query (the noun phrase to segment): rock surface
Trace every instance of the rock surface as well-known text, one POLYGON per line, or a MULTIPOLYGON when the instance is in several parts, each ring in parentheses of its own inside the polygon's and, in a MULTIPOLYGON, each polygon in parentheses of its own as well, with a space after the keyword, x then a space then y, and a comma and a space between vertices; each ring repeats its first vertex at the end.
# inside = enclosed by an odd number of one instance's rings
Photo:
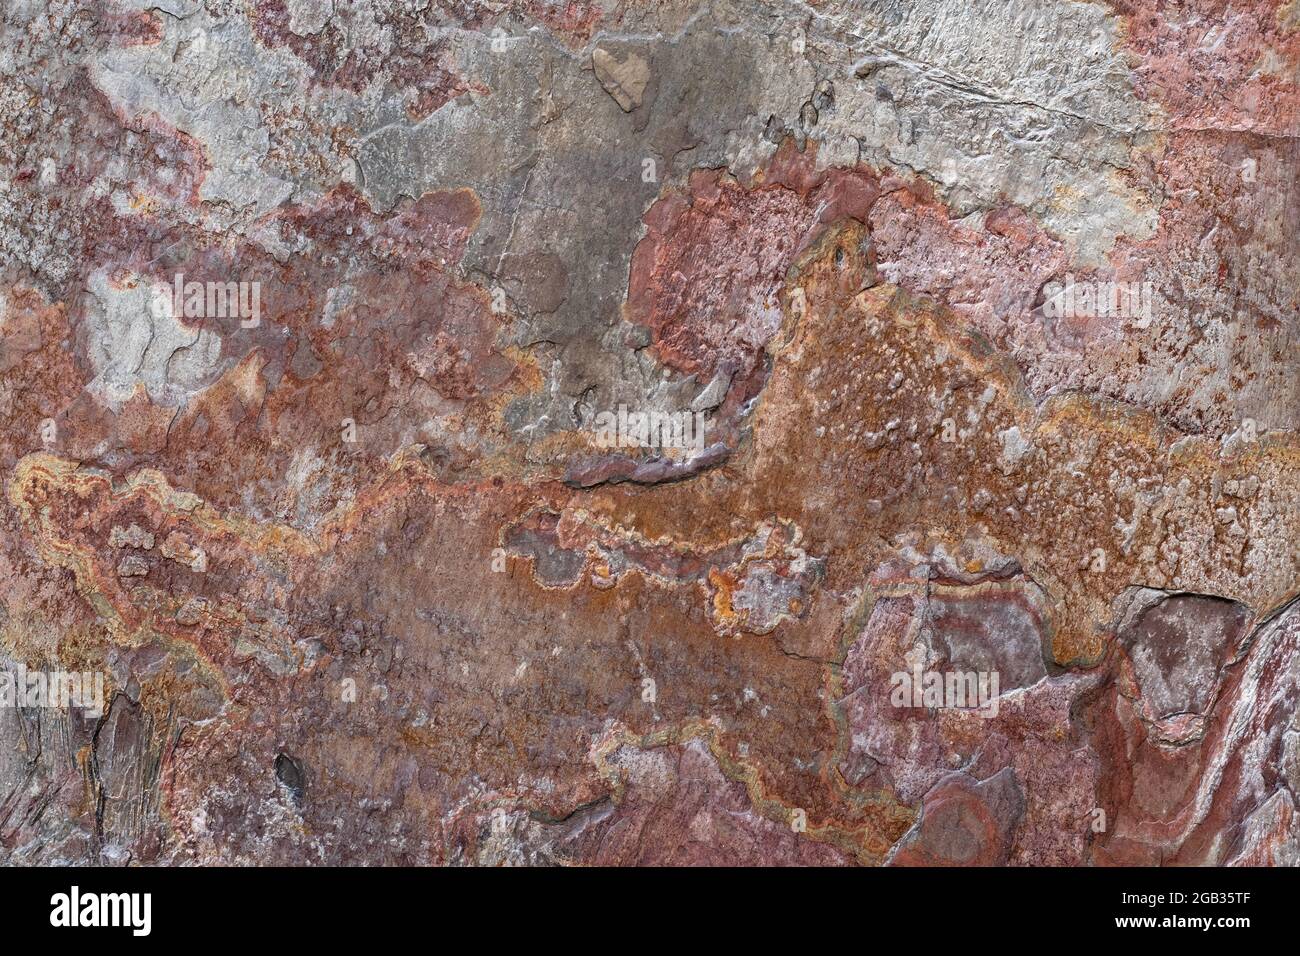
POLYGON ((983 865, 1300 864, 1300 90, 1300 5, 1294 0, 808 2, 643 0, 10 0, 0 10, 0 471, 0 861, 11 863, 983 865), (100 708, 17 695, 31 674, 100 676, 100 708))

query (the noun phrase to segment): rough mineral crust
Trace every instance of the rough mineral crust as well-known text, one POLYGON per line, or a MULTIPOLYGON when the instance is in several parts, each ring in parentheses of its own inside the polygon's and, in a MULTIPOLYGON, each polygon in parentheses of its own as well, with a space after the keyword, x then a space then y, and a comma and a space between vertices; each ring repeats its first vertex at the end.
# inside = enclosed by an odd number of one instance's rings
POLYGON ((16 864, 1300 864, 1300 90, 1300 5, 1294 0, 808 0, 495 0, 6 0, 0 16, 0 860, 16 864))

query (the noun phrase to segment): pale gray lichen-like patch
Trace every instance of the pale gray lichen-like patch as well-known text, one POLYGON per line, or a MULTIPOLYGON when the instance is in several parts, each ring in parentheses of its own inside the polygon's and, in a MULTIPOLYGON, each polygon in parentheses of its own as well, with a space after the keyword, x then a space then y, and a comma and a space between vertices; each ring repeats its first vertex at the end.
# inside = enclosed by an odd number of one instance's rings
POLYGON ((92 82, 126 117, 154 116, 200 143, 206 168, 199 195, 206 204, 211 229, 244 228, 292 198, 312 198, 337 184, 343 173, 344 159, 335 153, 329 137, 309 134, 311 124, 297 123, 291 137, 280 137, 268 119, 273 111, 291 116, 297 108, 325 130, 357 106, 355 95, 345 92, 311 93, 311 77, 304 63, 287 50, 266 48, 255 40, 249 21, 242 17, 214 17, 199 5, 163 18, 163 37, 160 43, 111 47, 88 59, 87 70, 92 82), (312 172, 322 163, 334 172, 324 182, 312 172))
POLYGON ((1053 234, 1066 241, 1084 264, 1100 264, 1118 236, 1146 239, 1154 232, 1157 211, 1150 198, 1134 192, 1116 173, 1131 166, 1132 150, 1151 144, 1150 131, 1160 120, 1133 95, 1126 66, 1116 44, 1117 20, 1101 4, 1002 0, 979 4, 978 16, 964 0, 905 5, 879 0, 865 4, 835 3, 813 20, 808 44, 829 49, 842 44, 857 55, 852 80, 835 84, 835 109, 815 134, 854 137, 866 161, 921 173, 931 179, 958 216, 1007 200, 1033 212, 1053 234))
POLYGON ((131 285, 120 284, 101 271, 92 274, 85 306, 88 335, 87 352, 95 374, 87 389, 116 412, 142 385, 152 403, 172 407, 184 404, 191 395, 215 381, 227 363, 221 360, 221 335, 210 329, 188 326, 174 316, 165 296, 158 296, 149 281, 137 280, 131 285))

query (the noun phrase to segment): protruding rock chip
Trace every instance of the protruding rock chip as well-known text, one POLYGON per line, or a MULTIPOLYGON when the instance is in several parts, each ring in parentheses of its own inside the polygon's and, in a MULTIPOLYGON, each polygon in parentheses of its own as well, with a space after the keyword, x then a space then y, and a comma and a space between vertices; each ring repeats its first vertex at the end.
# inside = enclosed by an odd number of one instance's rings
POLYGON ((1149 719, 1166 721, 1179 715, 1205 715, 1217 692, 1223 667, 1236 650, 1250 623, 1251 616, 1248 608, 1234 601, 1208 595, 1180 594, 1162 596, 1157 592, 1147 592, 1152 603, 1131 617, 1131 624, 1120 631, 1120 639, 1128 654, 1136 681, 1149 719))
POLYGON ((649 64, 645 58, 635 53, 630 53, 621 61, 607 50, 598 48, 593 51, 592 62, 597 79, 624 112, 631 112, 640 106, 649 78, 649 64))

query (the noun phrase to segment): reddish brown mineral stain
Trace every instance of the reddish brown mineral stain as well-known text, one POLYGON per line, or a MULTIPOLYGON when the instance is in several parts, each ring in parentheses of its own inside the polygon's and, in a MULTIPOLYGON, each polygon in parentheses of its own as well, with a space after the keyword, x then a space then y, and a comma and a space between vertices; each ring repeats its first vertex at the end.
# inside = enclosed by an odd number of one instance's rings
POLYGON ((787 270, 816 239, 826 224, 850 218, 864 221, 879 189, 867 173, 815 170, 813 155, 798 154, 788 138, 761 180, 748 188, 718 171, 695 171, 686 194, 669 194, 650 208, 644 219, 648 232, 633 255, 627 300, 627 318, 651 328, 660 361, 707 380, 722 362, 730 362, 745 375, 756 366, 757 357, 780 328, 783 314, 779 296, 787 270))

